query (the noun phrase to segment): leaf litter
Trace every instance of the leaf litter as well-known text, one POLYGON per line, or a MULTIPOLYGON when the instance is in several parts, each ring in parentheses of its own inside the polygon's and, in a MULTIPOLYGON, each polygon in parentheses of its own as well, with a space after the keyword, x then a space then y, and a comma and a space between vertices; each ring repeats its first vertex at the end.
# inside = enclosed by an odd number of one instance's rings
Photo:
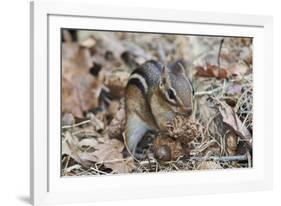
POLYGON ((64 30, 62 48, 62 176, 69 176, 118 174, 122 173, 165 172, 188 170, 239 168, 252 167, 252 120, 253 116, 252 111, 253 104, 252 95, 252 38, 232 38, 150 34, 144 34, 117 32, 76 31, 77 39, 73 38, 69 30, 64 30), (177 118, 173 124, 166 125, 169 129, 167 133, 147 133, 138 147, 139 153, 138 157, 126 154, 126 146, 123 139, 125 127, 124 92, 130 74, 135 67, 150 59, 154 59, 169 65, 181 60, 186 69, 186 73, 192 81, 195 90, 194 111, 191 119, 177 118))

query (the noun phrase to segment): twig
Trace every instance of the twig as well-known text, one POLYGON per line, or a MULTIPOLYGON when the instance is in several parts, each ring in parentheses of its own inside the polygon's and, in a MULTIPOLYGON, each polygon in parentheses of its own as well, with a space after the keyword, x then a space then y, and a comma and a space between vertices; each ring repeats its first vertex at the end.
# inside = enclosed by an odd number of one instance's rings
POLYGON ((128 152, 132 157, 133 159, 139 163, 141 162, 133 155, 128 147, 125 137, 124 133, 121 135, 123 136, 124 144, 128 152))
POLYGON ((74 132, 72 132, 72 135, 74 135, 78 137, 82 137, 83 138, 84 136, 89 137, 96 137, 98 138, 103 136, 99 133, 93 130, 87 129, 82 129, 74 132), (82 132, 82 136, 81 134, 82 132))
POLYGON ((248 150, 246 154, 248 162, 248 167, 252 167, 251 155, 249 151, 248 150))
POLYGON ((150 159, 148 160, 140 161, 140 163, 139 161, 140 165, 147 165, 148 163, 148 165, 152 163, 153 163, 157 164, 158 162, 154 159, 150 159))
POLYGON ((64 169, 65 171, 68 167, 69 162, 70 160, 70 156, 67 156, 66 164, 65 165, 64 169))
MULTIPOLYGON (((186 161, 200 161, 198 162, 210 160, 215 161, 227 162, 230 161, 244 161, 248 160, 248 156, 246 155, 239 155, 235 156, 220 156, 222 157, 217 156, 201 157, 192 157, 186 161)), ((140 165, 147 165, 153 163, 157 165, 158 164, 157 160, 153 159, 148 159, 150 160, 145 160, 140 162, 140 165)), ((163 164, 171 165, 173 167, 178 170, 180 169, 173 163, 177 163, 179 160, 179 159, 176 161, 163 162, 163 164)))
POLYGON ((96 169, 92 167, 89 169, 93 170, 98 173, 108 175, 109 173, 104 172, 100 170, 96 169))
POLYGON ((217 60, 218 66, 220 69, 220 59, 221 51, 224 40, 223 38, 220 42, 220 47, 219 48, 217 60))
POLYGON ((193 150, 193 152, 198 153, 200 153, 207 149, 209 146, 215 143, 216 143, 218 142, 214 139, 212 139, 212 140, 204 142, 197 147, 197 148, 193 150))
POLYGON ((165 61, 166 57, 165 52, 161 43, 159 42, 157 42, 157 48, 160 60, 163 62, 165 61))
POLYGON ((205 91, 201 91, 195 92, 195 96, 212 95, 210 94, 212 94, 221 90, 223 89, 221 87, 217 87, 219 88, 216 88, 212 90, 205 91))
POLYGON ((234 109, 235 112, 237 112, 239 108, 243 103, 243 101, 241 104, 242 99, 247 97, 244 96, 246 96, 248 92, 250 92, 252 88, 248 88, 246 89, 245 90, 242 94, 237 101, 236 105, 234 109))
POLYGON ((248 160, 248 159, 247 155, 238 155, 236 156, 222 156, 220 157, 216 156, 212 156, 207 158, 201 157, 191 157, 191 160, 200 161, 204 161, 208 160, 219 161, 225 162, 230 161, 243 161, 248 160))
POLYGON ((84 121, 76 124, 70 125, 68 125, 62 126, 62 129, 67 129, 76 127, 80 126, 84 124, 90 123, 92 121, 90 120, 86 120, 84 121))
POLYGON ((109 163, 122 162, 127 160, 125 159, 113 159, 111 160, 107 160, 98 162, 95 164, 104 164, 109 163))

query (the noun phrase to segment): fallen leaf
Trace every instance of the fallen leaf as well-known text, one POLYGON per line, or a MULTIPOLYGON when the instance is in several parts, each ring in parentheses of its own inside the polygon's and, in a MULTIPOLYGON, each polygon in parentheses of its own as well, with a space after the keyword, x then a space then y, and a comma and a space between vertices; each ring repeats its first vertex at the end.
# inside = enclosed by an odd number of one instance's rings
POLYGON ((115 139, 108 139, 108 140, 103 143, 104 144, 99 144, 96 148, 97 151, 94 152, 94 154, 98 159, 100 161, 105 161, 115 159, 119 159, 123 158, 122 154, 121 153, 124 148, 124 144, 120 141, 115 139))
POLYGON ((223 118, 223 122, 226 124, 235 131, 237 135, 238 135, 245 140, 250 148, 252 148, 252 137, 250 133, 247 128, 243 124, 237 115, 234 111, 233 108, 228 105, 224 102, 220 101, 217 100, 218 104, 218 108, 223 118))
POLYGON ((101 90, 101 83, 99 79, 91 75, 89 71, 92 66, 92 62, 90 54, 89 49, 82 47, 77 43, 64 43, 62 46, 62 108, 62 112, 67 113, 72 113, 76 117, 84 117, 83 112, 91 108, 95 108, 98 104, 98 98, 100 94, 101 90))
POLYGON ((207 66, 206 67, 198 66, 194 69, 198 70, 196 71, 196 75, 202 77, 213 77, 219 79, 228 79, 230 75, 230 73, 227 69, 218 67, 217 65, 213 65, 207 64, 207 66))
POLYGON ((116 139, 108 139, 107 141, 102 144, 99 144, 97 148, 96 146, 97 152, 96 150, 93 154, 97 159, 97 163, 102 163, 105 167, 113 170, 113 171, 118 173, 131 172, 135 167, 133 159, 131 157, 124 159, 122 153, 122 152, 124 148, 124 144, 120 141, 116 139))
POLYGON ((128 173, 133 171, 136 167, 134 163, 134 159, 131 157, 129 157, 125 159, 121 159, 120 161, 109 163, 105 163, 105 165, 104 163, 105 167, 112 169, 114 172, 121 173, 128 173))
POLYGON ((81 140, 78 145, 81 149, 82 148, 86 146, 87 147, 95 148, 97 147, 99 143, 97 139, 95 138, 85 138, 81 140))
POLYGON ((83 153, 79 148, 78 146, 79 144, 78 140, 73 136, 72 136, 70 132, 67 132, 66 131, 64 140, 62 142, 62 155, 66 154, 67 155, 68 155, 77 162, 81 164, 83 166, 87 168, 89 168, 91 164, 90 162, 83 158, 82 153, 83 153))

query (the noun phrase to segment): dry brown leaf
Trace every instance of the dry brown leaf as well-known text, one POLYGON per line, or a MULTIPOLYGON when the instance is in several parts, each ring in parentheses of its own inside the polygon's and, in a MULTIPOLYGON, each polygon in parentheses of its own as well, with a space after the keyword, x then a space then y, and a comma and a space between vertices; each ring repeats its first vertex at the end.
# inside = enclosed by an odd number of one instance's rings
POLYGON ((82 118, 83 116, 83 112, 91 108, 95 108, 98 104, 98 98, 102 89, 102 85, 99 79, 93 77, 89 72, 89 70, 92 66, 92 62, 90 54, 89 49, 83 48, 76 43, 66 43, 62 45, 62 102, 62 112, 68 112, 73 114, 74 116, 82 118))
POLYGON ((83 118, 83 113, 82 109, 80 105, 79 99, 77 97, 79 96, 77 91, 71 82, 63 78, 62 81, 62 112, 68 113, 72 113, 74 116, 83 118))
POLYGON ((195 68, 197 71, 196 75, 202 77, 214 77, 218 79, 228 79, 230 75, 230 73, 227 69, 218 67, 217 65, 213 65, 207 64, 207 66, 206 67, 198 66, 195 68))
POLYGON ((228 65, 228 69, 224 68, 222 68, 216 65, 208 64, 204 67, 202 66, 198 66, 194 68, 198 71, 196 71, 196 75, 202 77, 214 77, 218 79, 229 79, 230 76, 236 77, 237 79, 241 79, 245 74, 249 73, 250 70, 249 66, 242 62, 238 62, 240 63, 234 63, 229 66, 228 65))
POLYGON ((96 146, 97 152, 96 150, 93 154, 97 159, 97 163, 102 163, 105 167, 113 170, 113 171, 118 173, 131 172, 135 167, 133 159, 129 157, 129 158, 124 159, 122 153, 122 152, 124 148, 124 144, 118 140, 114 139, 107 139, 103 144, 99 144, 97 148, 96 146))
POLYGON ((66 154, 73 158, 77 162, 86 168, 90 168, 93 163, 97 163, 102 164, 107 168, 111 169, 115 172, 120 173, 131 172, 135 167, 133 159, 129 157, 129 158, 124 159, 122 153, 124 147, 123 143, 118 140, 114 139, 106 139, 104 143, 99 143, 95 138, 90 138, 82 139, 80 142, 73 136, 68 132, 65 133, 65 139, 62 143, 62 154, 66 154), (87 146, 92 147, 97 151, 94 152, 89 152, 80 150, 83 146, 87 146))
POLYGON ((95 148, 97 147, 99 143, 97 139, 95 138, 85 138, 81 140, 78 145, 80 148, 87 147, 95 148))
POLYGON ((69 79, 68 77, 72 76, 74 71, 74 73, 80 72, 85 73, 83 72, 88 72, 90 67, 92 66, 92 61, 89 49, 81 47, 78 43, 63 43, 62 46, 62 67, 63 77, 69 79))
POLYGON ((113 172, 120 173, 128 173, 133 171, 136 167, 134 163, 134 159, 131 157, 129 157, 125 159, 121 159, 120 161, 113 162, 111 164, 110 162, 104 163, 105 167, 109 168, 113 170, 113 172))
POLYGON ((82 161, 89 163, 85 166, 83 165, 84 167, 89 168, 93 165, 93 163, 98 161, 98 159, 94 153, 92 152, 82 152, 78 154, 80 155, 79 156, 81 160, 84 160, 82 161))
POLYGON ((65 134, 65 138, 62 142, 62 155, 64 155, 65 154, 69 156, 77 162, 81 164, 83 166, 87 168, 89 168, 91 164, 88 160, 83 158, 82 154, 83 154, 81 150, 80 150, 78 146, 79 144, 78 140, 73 136, 72 136, 70 132, 66 132, 65 134))
POLYGON ((102 89, 102 84, 98 85, 94 83, 97 82, 94 77, 87 73, 85 75, 84 73, 73 77, 71 81, 66 81, 68 80, 63 79, 62 84, 63 89, 62 96, 62 111, 65 112, 69 112, 71 113, 76 117, 84 118, 83 112, 96 107, 98 106, 98 99, 102 89))
POLYGON ((115 139, 107 139, 103 144, 99 144, 96 148, 97 151, 94 152, 94 154, 98 159, 100 161, 104 161, 123 158, 121 153, 124 148, 124 144, 120 141, 115 139))
POLYGON ((231 107, 224 102, 220 101, 216 101, 218 102, 218 108, 223 118, 223 122, 226 124, 235 131, 237 135, 238 135, 245 140, 250 148, 252 148, 252 137, 250 133, 247 128, 243 124, 237 115, 231 107))

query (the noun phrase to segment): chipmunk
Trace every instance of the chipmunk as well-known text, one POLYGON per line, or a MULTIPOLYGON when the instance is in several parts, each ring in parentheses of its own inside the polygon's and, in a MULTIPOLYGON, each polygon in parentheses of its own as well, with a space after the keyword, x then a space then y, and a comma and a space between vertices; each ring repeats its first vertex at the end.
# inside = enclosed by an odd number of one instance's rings
POLYGON ((154 60, 150 60, 134 70, 131 74, 128 81, 125 92, 125 109, 126 115, 125 136, 125 140, 130 151, 135 155, 136 147, 147 131, 166 131, 166 123, 173 120, 175 114, 179 113, 190 116, 192 112, 194 91, 191 82, 185 74, 184 68, 180 63, 170 68, 169 68, 154 60))

